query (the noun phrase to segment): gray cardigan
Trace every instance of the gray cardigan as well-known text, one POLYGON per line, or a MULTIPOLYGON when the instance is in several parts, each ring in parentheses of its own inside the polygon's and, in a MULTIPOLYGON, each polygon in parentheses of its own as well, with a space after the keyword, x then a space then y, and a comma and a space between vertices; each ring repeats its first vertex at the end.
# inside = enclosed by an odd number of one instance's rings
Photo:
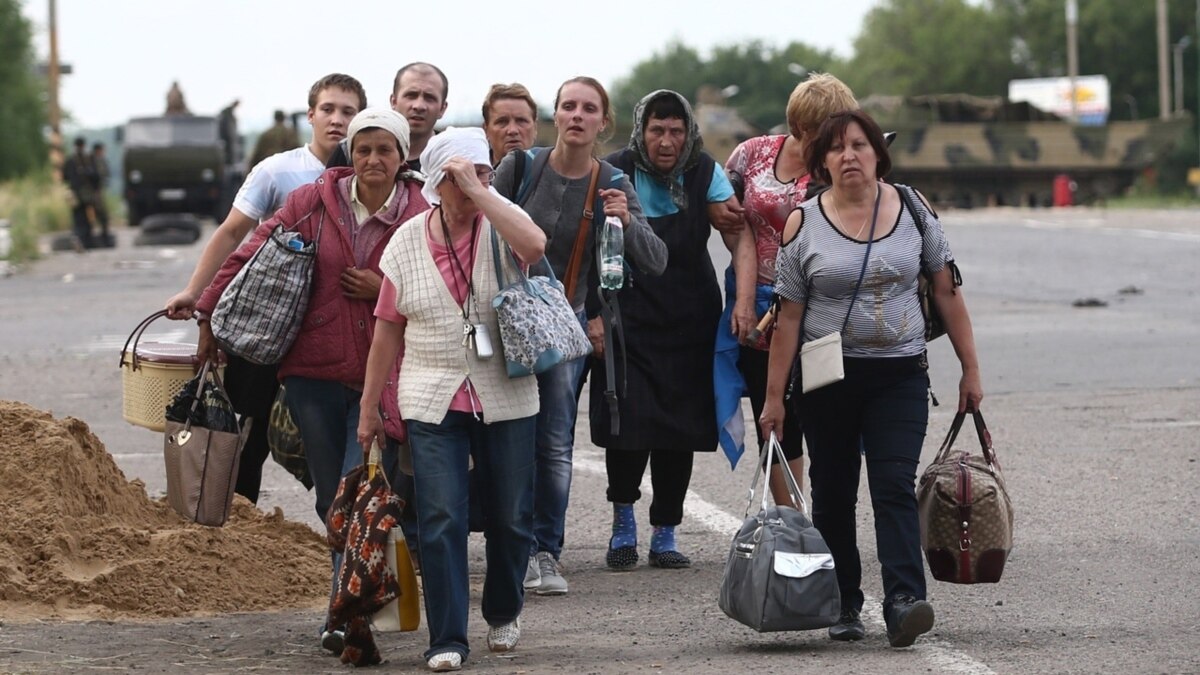
MULTIPOLYGON (((547 236, 546 255, 557 277, 562 280, 578 232, 590 176, 574 179, 563 178, 547 162, 536 185, 531 186, 523 208, 547 236)), ((618 185, 626 194, 631 223, 624 229, 624 256, 641 271, 654 276, 662 274, 667 264, 668 250, 665 244, 648 225, 636 193, 629 179, 623 172, 616 170, 618 185)), ((588 235, 588 246, 582 260, 572 305, 578 312, 583 309, 587 294, 587 280, 595 260, 596 227, 588 235)), ((510 154, 498 165, 493 187, 503 195, 511 194, 514 178, 514 159, 510 154)), ((603 185, 609 165, 601 160, 602 168, 599 190, 610 186, 603 185)))

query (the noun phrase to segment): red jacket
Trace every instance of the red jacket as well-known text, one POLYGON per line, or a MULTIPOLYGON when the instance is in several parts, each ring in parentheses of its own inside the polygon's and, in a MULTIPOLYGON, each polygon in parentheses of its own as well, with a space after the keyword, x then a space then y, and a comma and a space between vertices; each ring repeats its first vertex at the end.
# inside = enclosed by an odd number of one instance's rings
MULTIPOLYGON (((286 229, 299 231, 305 240, 314 239, 323 218, 308 307, 298 336, 279 366, 279 379, 293 375, 359 386, 364 382, 367 358, 373 335, 375 302, 348 298, 344 295, 340 280, 342 271, 356 265, 345 221, 353 212, 338 191, 337 181, 354 173, 349 167, 327 169, 314 183, 300 187, 289 195, 283 207, 272 217, 258 226, 250 239, 230 255, 197 303, 197 310, 210 315, 228 284, 265 241, 273 229, 282 222, 286 229)), ((378 263, 397 226, 430 207, 420 192, 420 183, 405 180, 398 183, 396 200, 402 190, 408 193, 407 207, 377 216, 384 219, 389 228, 369 256, 369 269, 382 276, 378 263)))

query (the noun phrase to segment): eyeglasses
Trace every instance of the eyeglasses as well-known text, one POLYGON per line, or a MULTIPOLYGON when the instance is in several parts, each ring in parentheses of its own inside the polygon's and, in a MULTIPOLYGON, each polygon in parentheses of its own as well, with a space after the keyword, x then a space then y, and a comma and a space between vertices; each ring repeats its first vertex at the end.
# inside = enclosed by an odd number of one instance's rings
POLYGON ((484 167, 476 166, 476 175, 479 181, 484 184, 489 184, 495 179, 495 171, 489 167, 484 167))

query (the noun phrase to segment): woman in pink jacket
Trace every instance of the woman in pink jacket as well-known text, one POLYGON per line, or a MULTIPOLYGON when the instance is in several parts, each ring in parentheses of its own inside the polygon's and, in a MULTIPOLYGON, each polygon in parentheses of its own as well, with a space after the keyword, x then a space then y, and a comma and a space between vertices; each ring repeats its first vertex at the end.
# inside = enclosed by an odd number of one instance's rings
MULTIPOLYGON (((203 318, 210 315, 227 285, 280 223, 306 241, 317 239, 317 257, 311 283, 310 300, 298 337, 279 366, 279 377, 285 386, 287 403, 299 428, 315 490, 317 515, 324 521, 342 475, 363 462, 363 452, 356 439, 362 391, 375 321, 373 312, 383 278, 378 264, 384 249, 399 224, 428 209, 419 178, 403 170, 409 146, 409 127, 403 116, 387 108, 369 108, 358 113, 346 130, 354 167, 329 168, 313 183, 293 191, 280 211, 257 228, 252 238, 230 256, 196 305, 203 318)), ((200 318, 200 353, 215 355, 216 343, 207 319, 200 318)), ((341 632, 331 628, 323 632, 322 645, 333 652, 341 652, 341 632)))

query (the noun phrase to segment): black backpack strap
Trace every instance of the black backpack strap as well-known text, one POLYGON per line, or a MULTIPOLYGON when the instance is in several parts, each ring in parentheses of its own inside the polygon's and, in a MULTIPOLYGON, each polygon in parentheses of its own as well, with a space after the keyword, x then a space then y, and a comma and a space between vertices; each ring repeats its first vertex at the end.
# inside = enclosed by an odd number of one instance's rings
MULTIPOLYGON (((517 164, 514 176, 523 175, 515 196, 510 200, 519 205, 524 205, 536 187, 550 156, 550 148, 536 147, 526 151, 513 151, 519 152, 521 156, 516 160, 517 164), (532 153, 533 160, 527 167, 526 158, 532 153)), ((519 184, 514 180, 514 186, 519 184)))

